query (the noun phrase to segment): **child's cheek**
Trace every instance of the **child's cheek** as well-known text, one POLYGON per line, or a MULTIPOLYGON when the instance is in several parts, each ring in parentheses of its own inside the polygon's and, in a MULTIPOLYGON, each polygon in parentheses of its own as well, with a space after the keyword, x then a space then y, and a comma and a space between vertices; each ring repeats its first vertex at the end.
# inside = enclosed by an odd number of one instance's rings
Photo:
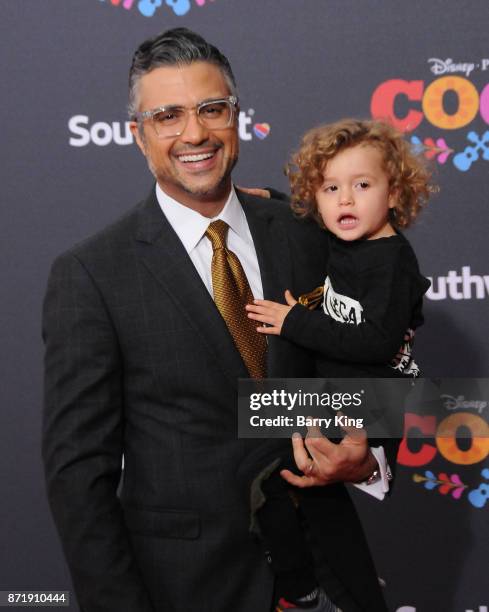
POLYGON ((328 211, 325 207, 322 207, 318 209, 325 226, 327 230, 333 231, 334 229, 334 221, 332 211, 328 211))

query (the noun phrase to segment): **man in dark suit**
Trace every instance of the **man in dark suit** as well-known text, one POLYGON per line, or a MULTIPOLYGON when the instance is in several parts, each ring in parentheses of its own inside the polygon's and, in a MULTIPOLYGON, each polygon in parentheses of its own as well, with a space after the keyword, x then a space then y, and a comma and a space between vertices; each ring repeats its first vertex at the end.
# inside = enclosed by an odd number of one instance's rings
MULTIPOLYGON (((43 333, 46 345, 45 407, 43 453, 50 502, 82 612, 246 612, 268 612, 272 604, 273 579, 262 551, 247 533, 248 512, 234 478, 239 465, 253 446, 253 441, 237 439, 237 381, 251 372, 214 300, 211 264, 214 249, 206 232, 211 220, 222 219, 228 226, 227 247, 238 256, 254 296, 281 301, 285 287, 301 294, 322 282, 326 255, 322 232, 312 223, 295 221, 284 204, 235 192, 230 177, 238 156, 237 103, 234 79, 227 58, 200 37, 184 29, 175 29, 143 43, 136 52, 130 74, 130 103, 133 133, 157 182, 150 195, 120 220, 58 257, 52 268, 44 306, 43 333)), ((343 485, 327 485, 338 520, 344 522, 345 532, 328 552, 346 560, 336 573, 343 590, 341 605, 344 611, 384 609, 361 530, 343 485)), ((310 354, 278 337, 271 337, 267 349, 267 373, 269 377, 312 376, 314 371, 310 354)), ((359 481, 369 476, 377 465, 365 442, 352 452, 347 450, 333 465, 332 481, 359 481)))

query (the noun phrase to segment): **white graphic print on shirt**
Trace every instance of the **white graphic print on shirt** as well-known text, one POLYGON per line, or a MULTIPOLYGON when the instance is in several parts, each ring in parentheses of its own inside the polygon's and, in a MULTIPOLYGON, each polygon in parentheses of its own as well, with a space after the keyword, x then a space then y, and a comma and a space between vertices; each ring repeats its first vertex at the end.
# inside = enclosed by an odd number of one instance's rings
MULTIPOLYGON (((344 295, 334 292, 329 276, 325 280, 324 288, 323 309, 324 313, 340 323, 354 324, 358 325, 366 321, 365 319, 362 305, 356 300, 344 295)), ((389 364, 389 366, 405 375, 416 377, 420 375, 419 368, 412 358, 412 349, 414 338, 414 330, 407 329, 404 336, 403 342, 396 355, 389 364)))
POLYGON ((328 275, 325 281, 324 288, 323 309, 325 313, 335 320, 342 323, 355 324, 357 325, 364 321, 363 312, 363 308, 359 302, 347 296, 336 293, 333 288, 328 275))
POLYGON ((414 330, 408 328, 404 336, 403 343, 395 357, 391 362, 390 365, 393 369, 398 370, 400 373, 414 377, 418 377, 420 374, 419 368, 412 358, 412 348, 414 340, 414 330))

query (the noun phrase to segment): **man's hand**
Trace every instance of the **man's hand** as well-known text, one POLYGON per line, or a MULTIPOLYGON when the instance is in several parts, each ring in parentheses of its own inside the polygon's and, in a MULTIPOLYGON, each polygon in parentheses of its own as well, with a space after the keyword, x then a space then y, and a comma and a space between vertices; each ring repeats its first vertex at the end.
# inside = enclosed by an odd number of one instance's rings
POLYGON ((333 443, 321 434, 319 428, 313 427, 308 427, 308 433, 305 440, 298 434, 293 434, 292 441, 295 462, 304 475, 299 477, 288 470, 281 470, 281 476, 292 485, 302 488, 330 484, 336 482, 359 482, 367 479, 377 466, 377 462, 369 449, 366 432, 355 428, 345 428, 346 434, 342 441, 338 444, 333 443))
POLYGON ((283 323, 287 315, 291 309, 297 302, 288 289, 284 293, 287 305, 267 300, 254 300, 254 304, 249 304, 245 307, 248 312, 248 317, 266 324, 257 328, 257 332, 275 335, 280 335, 283 323))

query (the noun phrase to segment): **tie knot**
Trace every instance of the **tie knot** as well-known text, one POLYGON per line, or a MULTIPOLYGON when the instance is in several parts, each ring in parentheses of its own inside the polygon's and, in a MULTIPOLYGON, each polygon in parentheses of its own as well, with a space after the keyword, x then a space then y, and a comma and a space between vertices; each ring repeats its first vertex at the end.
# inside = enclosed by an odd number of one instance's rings
POLYGON ((207 229, 205 234, 211 242, 213 250, 222 249, 226 248, 226 238, 229 227, 227 223, 222 220, 218 220, 210 223, 207 229))

